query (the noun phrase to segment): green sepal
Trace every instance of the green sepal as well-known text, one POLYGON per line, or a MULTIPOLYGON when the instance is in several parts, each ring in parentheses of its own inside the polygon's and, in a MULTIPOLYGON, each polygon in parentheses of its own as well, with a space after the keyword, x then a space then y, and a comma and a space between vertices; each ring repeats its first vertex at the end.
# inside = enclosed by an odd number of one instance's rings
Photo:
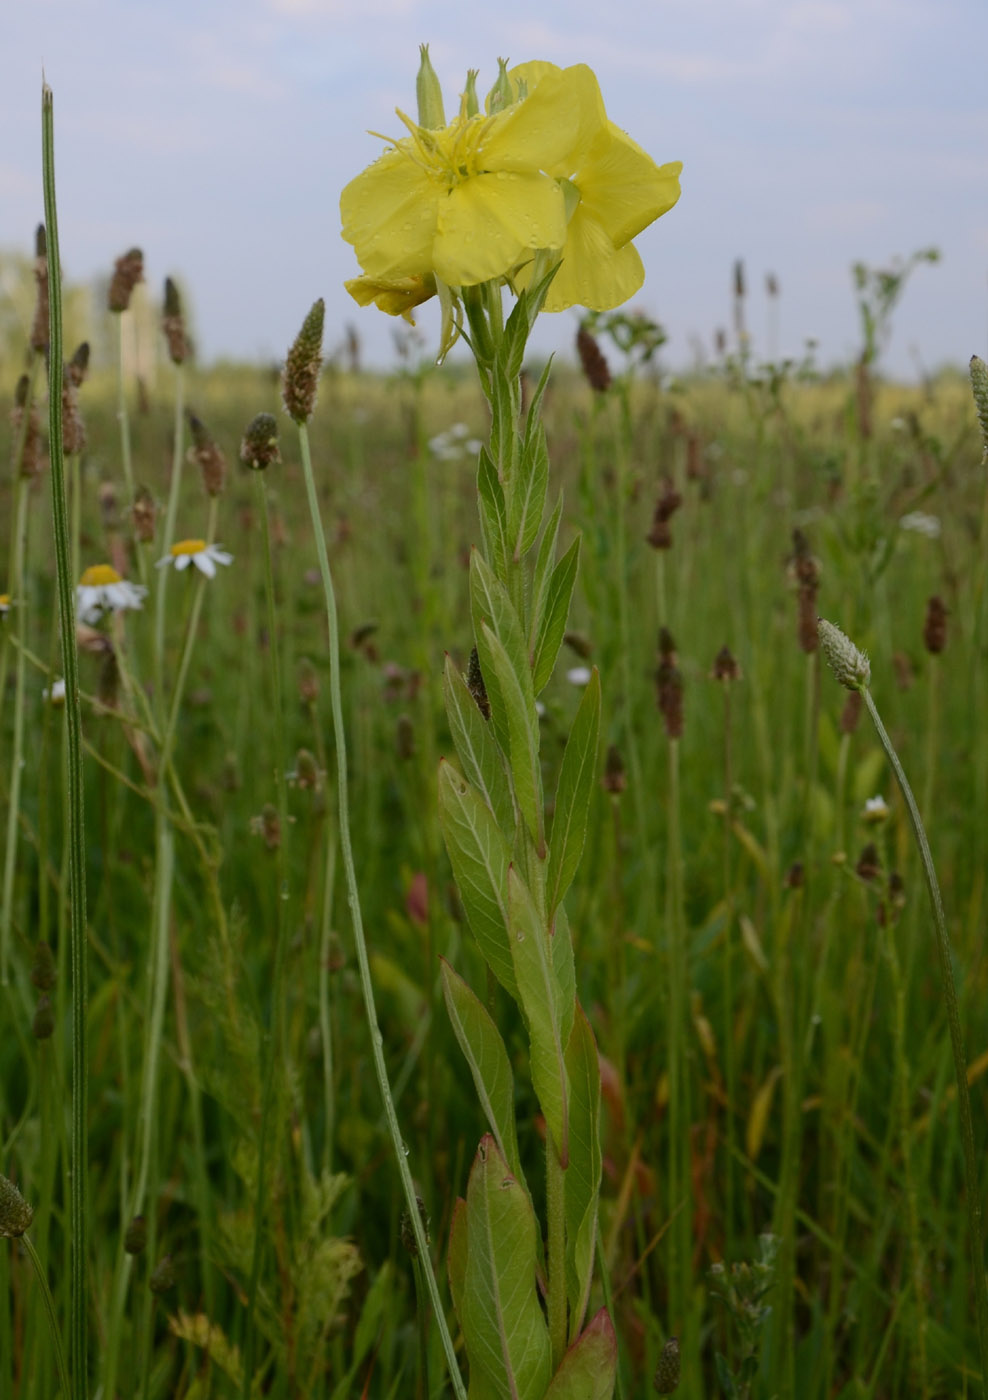
POLYGON ((580 1337, 567 1351, 542 1400, 611 1400, 616 1382, 618 1356, 616 1336, 607 1309, 601 1309, 594 1317, 580 1337))
POLYGON ((544 608, 537 631, 532 667, 532 682, 535 695, 539 694, 550 678, 564 637, 579 564, 580 538, 577 537, 553 570, 546 590, 544 608))
POLYGON ((474 1399, 544 1400, 551 1376, 551 1345, 536 1283, 536 1223, 532 1205, 524 1188, 512 1175, 492 1136, 486 1134, 478 1148, 467 1189, 465 1244, 459 1237, 456 1242, 456 1269, 464 1270, 453 1291, 461 1296, 458 1310, 470 1367, 470 1395, 474 1399))
POLYGON ((484 958, 503 987, 517 1000, 518 992, 508 934, 507 877, 510 853, 495 818, 484 800, 448 761, 443 760, 439 770, 439 808, 440 822, 455 879, 467 918, 484 958))
POLYGON ((597 1048, 591 1027, 581 1006, 577 1003, 565 1058, 570 1090, 569 1108, 570 1154, 565 1193, 567 1294, 570 1311, 570 1338, 574 1338, 581 1329, 589 1299, 596 1243, 598 1201, 602 1170, 602 1160, 599 1132, 600 1096, 600 1072, 597 1048))
POLYGON ((502 833, 512 832, 515 826, 514 806, 503 757, 491 731, 489 721, 485 720, 461 673, 447 654, 444 671, 444 690, 446 713, 456 751, 466 778, 490 808, 502 833))
POLYGON ((582 856, 588 824, 590 802, 595 787, 601 701, 599 672, 595 666, 582 696, 564 752, 557 785, 547 870, 546 891, 547 911, 550 919, 569 887, 582 856))
POLYGON ((550 935, 536 907, 530 891, 514 867, 510 865, 507 876, 510 941, 520 1004, 523 1011, 530 1040, 530 1065, 532 1082, 563 1168, 567 1166, 569 1158, 568 1094, 564 1051, 574 1013, 572 993, 563 987, 555 969, 550 935))
POLYGON ((514 1083, 506 1048, 495 1023, 479 998, 442 956, 440 966, 443 993, 452 1028, 470 1069, 479 1100, 492 1134, 514 1177, 524 1185, 518 1149, 514 1110, 514 1083))

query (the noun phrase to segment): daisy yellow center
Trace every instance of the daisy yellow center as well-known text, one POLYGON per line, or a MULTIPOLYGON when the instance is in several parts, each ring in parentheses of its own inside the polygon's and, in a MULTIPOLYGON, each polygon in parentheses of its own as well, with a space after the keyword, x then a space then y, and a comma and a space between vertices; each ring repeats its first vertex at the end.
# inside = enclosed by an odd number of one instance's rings
POLYGON ((121 576, 113 567, 107 564, 102 564, 88 567, 81 576, 80 585, 84 587, 99 587, 118 583, 122 581, 121 576))
POLYGON ((190 539, 178 542, 172 545, 170 552, 173 557, 190 556, 205 551, 206 547, 206 541, 199 539, 190 539))
POLYGON ((10 594, 4 593, 0 595, 0 609, 7 609, 10 605, 10 594))

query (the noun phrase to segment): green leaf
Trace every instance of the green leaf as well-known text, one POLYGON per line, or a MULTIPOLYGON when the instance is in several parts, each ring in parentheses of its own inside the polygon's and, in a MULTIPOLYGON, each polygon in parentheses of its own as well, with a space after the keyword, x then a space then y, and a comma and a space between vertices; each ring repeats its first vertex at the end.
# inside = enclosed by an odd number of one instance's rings
POLYGON ((488 722, 483 716, 462 675, 447 654, 444 673, 444 690, 447 716, 457 754, 467 779, 483 798, 492 812, 502 833, 512 832, 515 824, 515 812, 504 761, 488 722))
POLYGON ((554 563, 563 503, 561 492, 548 523, 542 534, 533 573, 530 614, 526 624, 530 651, 534 653, 536 640, 541 627, 554 563))
POLYGON ((496 466, 488 449, 485 445, 481 450, 477 478, 480 520, 487 552, 500 572, 504 572, 508 555, 507 538, 507 518, 503 488, 499 479, 496 466))
MULTIPOLYGON (((494 1397, 499 1400, 543 1400, 551 1375, 551 1345, 536 1286, 536 1224, 528 1194, 510 1172, 492 1136, 487 1135, 481 1140, 468 1184, 466 1214, 466 1258, 460 1293, 460 1319, 470 1366, 470 1397, 494 1397)), ((457 1270, 462 1246, 457 1242, 457 1270)))
POLYGON ((466 1281, 468 1247, 467 1224, 467 1204, 465 1199, 458 1197, 454 1205, 451 1221, 447 1265, 451 1297, 455 1313, 462 1328, 463 1298, 466 1281))
POLYGON ((564 1023, 573 1017, 573 1001, 555 973, 550 937, 528 888, 513 866, 509 866, 507 878, 510 942, 520 1001, 530 1038, 530 1061, 532 1082, 563 1167, 567 1167, 569 1156, 568 1095, 564 1048, 564 1023))
POLYGON ((480 1103, 499 1148, 515 1178, 524 1184, 518 1149, 515 1123, 513 1076, 504 1042, 493 1020, 477 996, 445 959, 440 957, 440 969, 444 996, 452 1027, 469 1066, 480 1103))
POLYGON ((550 679, 565 632, 579 561, 580 540, 578 536, 553 570, 546 592, 543 614, 538 625, 532 667, 533 693, 538 694, 550 679))
POLYGON ((602 1160, 599 1136, 600 1074, 597 1048, 591 1027, 581 1007, 577 1002, 572 1030, 566 1050, 566 1065, 570 1088, 569 1113, 570 1155, 565 1188, 567 1294, 570 1307, 570 1336, 574 1338, 582 1325, 589 1298, 596 1241, 598 1201, 602 1170, 602 1160))
POLYGON ((549 462, 544 426, 539 422, 531 434, 527 433, 521 452, 515 485, 512 492, 507 534, 511 560, 518 562, 534 544, 542 523, 548 484, 549 462))
POLYGON ((595 787, 601 699, 599 674, 595 666, 583 694, 564 752, 557 786, 547 872, 546 897, 550 920, 570 885, 582 855, 588 823, 589 804, 595 787))
MULTIPOLYGON (((544 804, 540 763, 538 718, 530 686, 522 688, 524 680, 531 680, 526 664, 523 677, 519 677, 511 658, 491 629, 482 623, 478 639, 478 651, 487 658, 496 678, 496 689, 503 711, 512 781, 517 803, 539 855, 544 853, 544 804)), ((483 658, 481 663, 486 681, 488 674, 483 658)), ((492 707, 492 720, 494 713, 489 681, 487 681, 492 707)))
MULTIPOLYGON (((516 611, 506 589, 477 550, 472 550, 470 565, 470 591, 471 615, 481 668, 491 707, 491 719, 498 742, 505 753, 509 752, 509 743, 506 712, 491 653, 482 631, 485 622, 507 652, 516 678, 531 692, 531 677, 526 642, 516 611)), ((530 705, 534 715, 534 692, 530 705)))
POLYGON ((605 1309, 601 1309, 594 1317, 578 1340, 567 1351, 545 1395, 543 1400, 611 1400, 615 1386, 617 1367, 617 1342, 612 1323, 605 1309))
POLYGON ((442 761, 439 772, 439 804, 440 822, 454 875, 469 923, 483 955, 494 974, 509 993, 517 1000, 518 995, 508 934, 507 894, 507 873, 511 854, 493 815, 482 798, 449 762, 442 761))

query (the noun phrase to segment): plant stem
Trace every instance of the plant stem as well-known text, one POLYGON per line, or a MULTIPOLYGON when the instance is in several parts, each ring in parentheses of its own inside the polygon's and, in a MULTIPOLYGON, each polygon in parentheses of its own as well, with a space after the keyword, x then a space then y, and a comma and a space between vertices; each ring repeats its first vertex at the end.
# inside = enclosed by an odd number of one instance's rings
MULTIPOLYGON (((8 985, 18 829, 20 811, 20 795, 23 764, 25 660, 23 649, 19 647, 15 664, 14 734, 3 877, 3 895, 0 916, 0 984, 8 985)), ((11 572, 11 589, 14 597, 23 599, 27 525, 28 480, 20 476, 17 483, 15 540, 11 572)), ((18 628, 19 636, 23 630, 22 622, 18 628)))
POLYGON ((363 925, 350 835, 347 760, 340 680, 338 615, 311 460, 307 428, 303 422, 298 425, 303 470, 324 595, 329 633, 330 693, 336 751, 340 848, 366 1015, 370 1033, 372 1057, 405 1199, 425 1278, 457 1400, 468 1400, 458 1365, 426 1239, 391 1091, 383 1051, 383 1039, 379 1026, 363 925))
POLYGON ((62 1338, 58 1323, 54 1302, 43 1265, 35 1247, 28 1234, 23 1234, 21 1241, 30 1259, 35 1271, 50 1326, 53 1347, 58 1374, 64 1396, 68 1397, 70 1393, 68 1372, 62 1338))
POLYGON ((88 1311, 86 1186, 88 1181, 87 1138, 88 1059, 86 1039, 87 993, 86 894, 81 712, 67 506, 62 440, 61 366, 63 361, 60 265, 55 188, 53 100, 51 89, 45 83, 42 98, 43 172, 50 297, 49 363, 53 368, 49 393, 49 449, 51 461, 53 518, 65 697, 69 811, 69 898, 72 1000, 72 1075, 70 1201, 71 1276, 70 1285, 71 1400, 85 1400, 88 1395, 87 1315, 88 1311))
POLYGON ((919 810, 904 771, 869 690, 863 687, 862 692, 877 733, 905 800, 922 862, 934 920, 934 931, 948 1020, 957 1086, 957 1098, 964 1157, 966 1194, 981 1367, 982 1385, 988 1383, 988 1292, 985 1275, 983 1221, 965 1051, 951 960, 951 951, 945 914, 932 856, 919 810))

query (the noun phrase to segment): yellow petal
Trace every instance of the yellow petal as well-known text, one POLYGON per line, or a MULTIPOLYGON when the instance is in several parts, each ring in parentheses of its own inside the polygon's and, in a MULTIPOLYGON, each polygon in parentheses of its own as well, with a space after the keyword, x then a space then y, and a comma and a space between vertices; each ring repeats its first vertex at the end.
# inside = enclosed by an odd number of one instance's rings
POLYGON ((604 108, 596 77, 587 65, 575 65, 563 71, 546 64, 545 71, 528 97, 494 118, 482 148, 484 166, 490 170, 538 169, 555 176, 570 175, 589 152, 594 138, 601 130, 605 121, 604 108))
POLYGON ((602 225, 616 247, 620 248, 676 203, 680 194, 679 176, 682 169, 682 162, 673 162, 659 167, 649 155, 613 123, 608 121, 592 145, 587 160, 573 177, 580 192, 583 207, 602 225))
POLYGON ((476 176, 453 188, 439 206, 438 231, 433 252, 435 273, 445 282, 454 286, 471 285, 506 275, 532 248, 560 246, 566 234, 563 194, 554 180, 536 172, 500 171, 476 176))
POLYGON ((620 249, 616 249, 604 229, 581 205, 577 209, 570 222, 561 265, 549 288, 545 304, 546 311, 560 311, 576 305, 597 311, 610 310, 624 303, 641 288, 645 275, 640 256, 630 243, 620 249))
POLYGON ((417 276, 391 280, 361 276, 344 282, 345 288, 361 307, 373 303, 382 311, 393 316, 402 316, 414 325, 411 313, 414 307, 429 299, 437 293, 434 280, 417 276))
POLYGON ((406 144, 403 140, 396 149, 388 151, 346 186, 341 195, 342 237, 354 246, 360 266, 372 277, 394 280, 429 273, 432 265, 432 246, 436 231, 437 207, 442 188, 402 149, 406 144))

